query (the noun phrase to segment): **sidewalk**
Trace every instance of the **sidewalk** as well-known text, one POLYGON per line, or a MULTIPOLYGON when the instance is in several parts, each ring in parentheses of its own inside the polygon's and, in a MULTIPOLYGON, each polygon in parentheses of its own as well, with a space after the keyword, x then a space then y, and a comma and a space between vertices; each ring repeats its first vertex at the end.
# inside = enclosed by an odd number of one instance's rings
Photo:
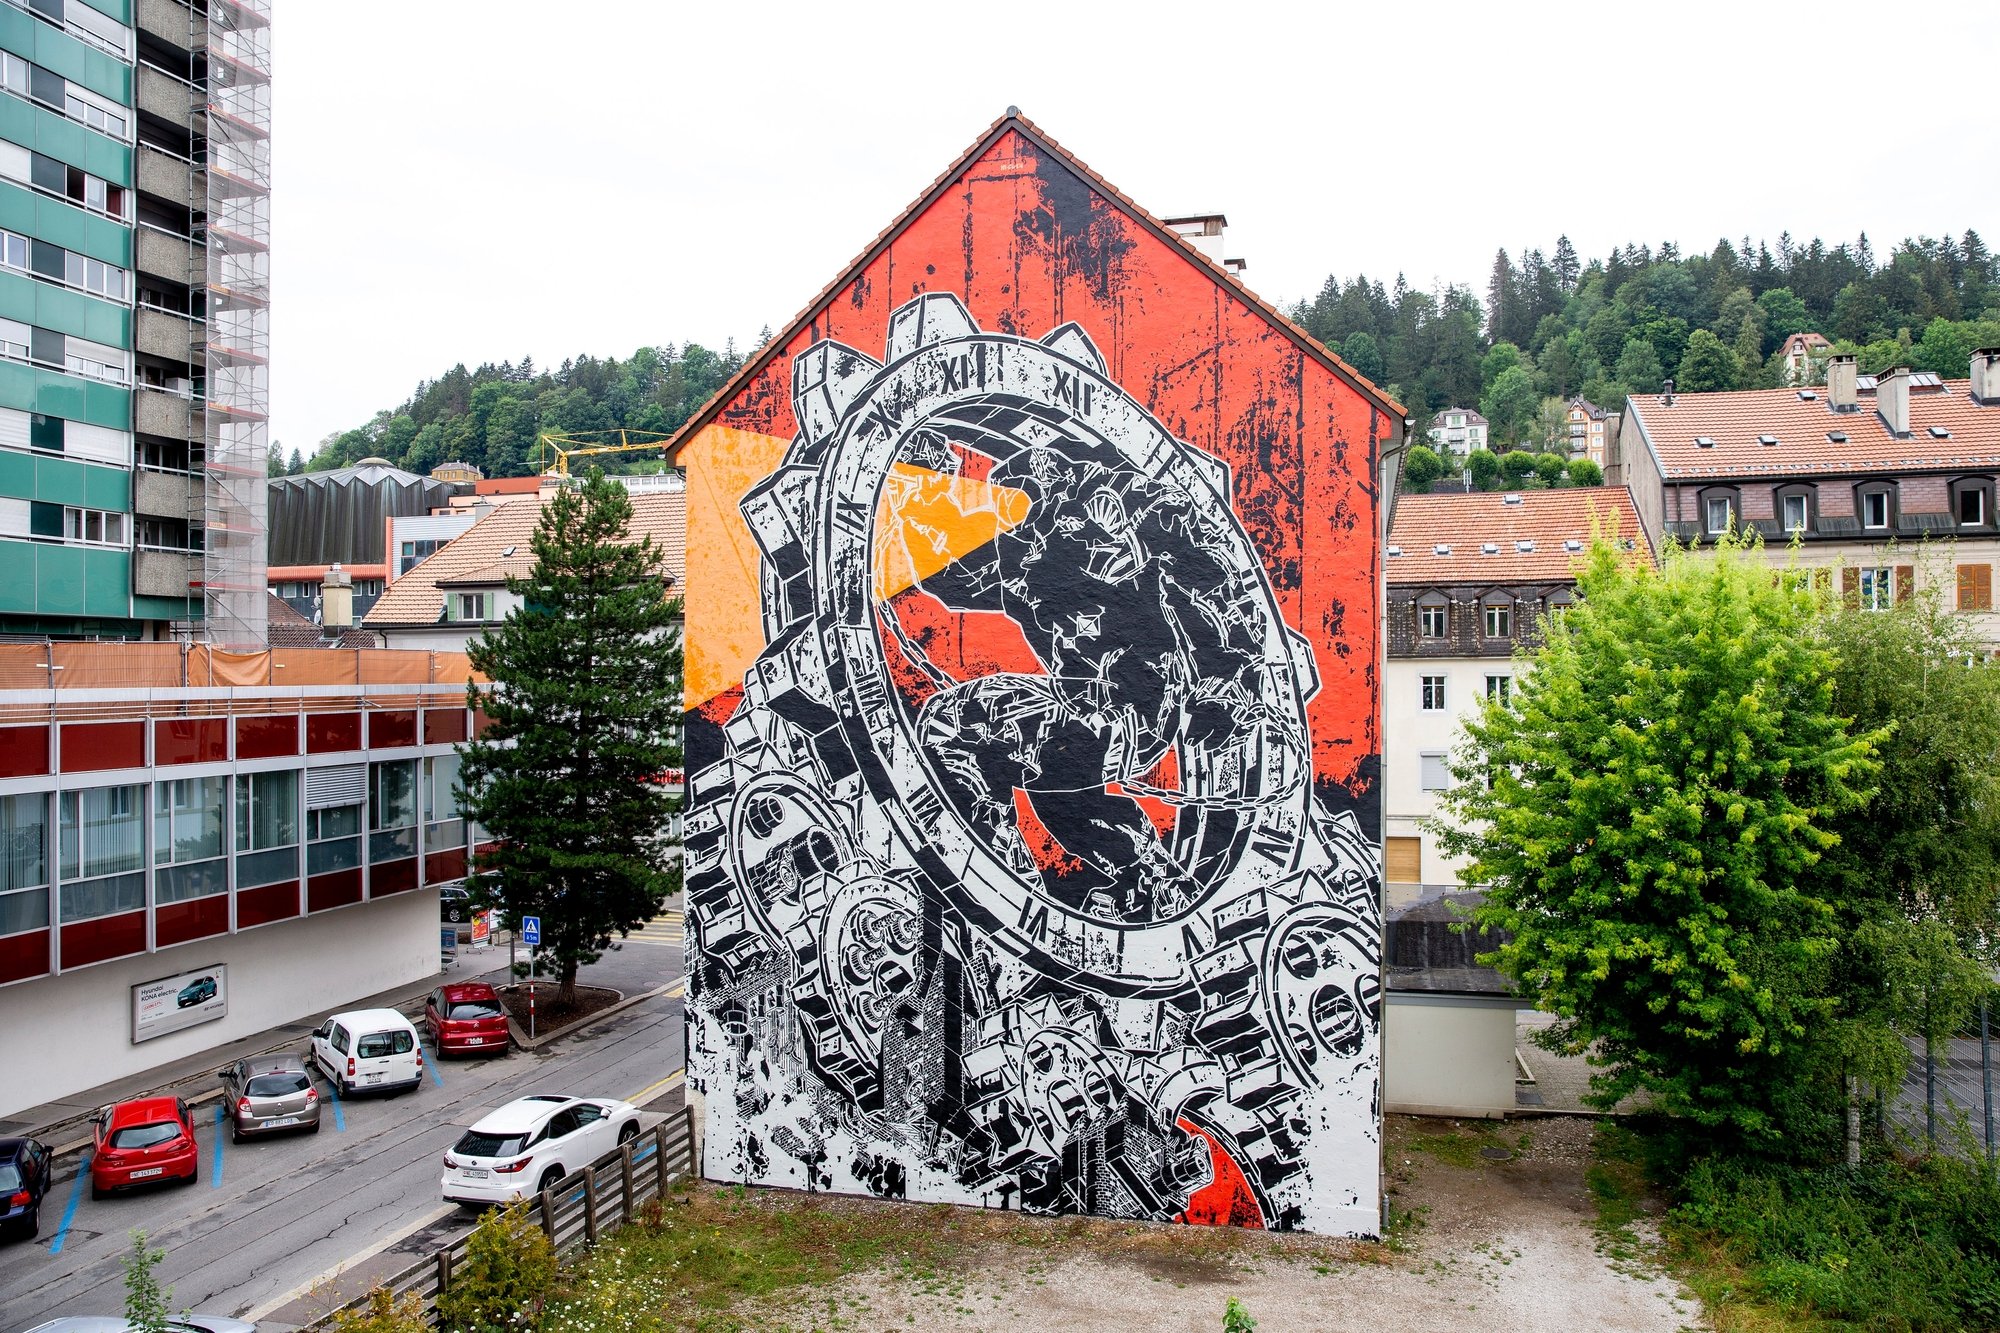
POLYGON ((349 1010, 386 1007, 421 1013, 424 999, 441 978, 457 983, 479 980, 498 985, 508 981, 504 932, 491 948, 475 951, 462 941, 455 960, 430 977, 345 1003, 48 1103, 24 1109, 0 1121, 0 1136, 33 1135, 58 1151, 89 1134, 79 1121, 108 1102, 154 1093, 177 1095, 191 1102, 219 1093, 215 1071, 244 1057, 278 1049, 304 1050, 306 1037, 332 1014, 349 1010))

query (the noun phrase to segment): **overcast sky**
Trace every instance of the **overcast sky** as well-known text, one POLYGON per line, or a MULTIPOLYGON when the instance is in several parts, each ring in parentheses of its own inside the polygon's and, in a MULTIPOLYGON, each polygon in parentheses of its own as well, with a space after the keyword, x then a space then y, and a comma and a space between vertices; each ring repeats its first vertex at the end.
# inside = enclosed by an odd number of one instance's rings
POLYGON ((1720 236, 1870 238, 1882 256, 1899 237, 1978 229, 2000 244, 2000 153, 1993 132, 2000 25, 1982 4, 1925 8, 1740 0, 1726 4, 1087 4, 666 3, 661 0, 279 0, 275 7, 274 439, 310 454, 323 435, 363 423, 457 362, 627 355, 643 343, 753 341, 761 326, 780 327, 1010 104, 1155 214, 1222 209, 1253 289, 1283 305, 1316 291, 1328 272, 1484 285, 1495 248, 1551 247, 1564 231, 1586 259, 1630 240, 1706 249, 1720 236))

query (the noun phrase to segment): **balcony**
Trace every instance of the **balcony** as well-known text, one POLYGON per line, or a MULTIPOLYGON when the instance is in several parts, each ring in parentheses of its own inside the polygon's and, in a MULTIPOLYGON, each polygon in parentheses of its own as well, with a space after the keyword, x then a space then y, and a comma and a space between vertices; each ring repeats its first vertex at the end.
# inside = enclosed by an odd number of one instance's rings
POLYGON ((138 272, 167 279, 178 284, 189 284, 204 281, 205 265, 191 241, 172 233, 141 225, 135 232, 135 262, 138 272))
POLYGON ((134 22, 138 29, 178 49, 193 52, 205 51, 208 44, 207 20, 177 0, 137 0, 134 22))
POLYGON ((200 406, 178 395, 141 385, 135 390, 135 429, 140 433, 181 440, 204 438, 207 426, 205 413, 200 406))
POLYGON ((137 350, 183 364, 200 364, 205 356, 201 348, 206 339, 195 323, 183 316, 142 306, 137 309, 135 345, 137 350))
POLYGON ((200 167, 148 144, 139 144, 136 154, 137 172, 137 187, 140 191, 184 208, 193 209, 206 207, 206 184, 200 167))
POLYGON ((199 553, 169 550, 140 549, 135 550, 133 562, 133 592, 137 595, 173 598, 184 598, 198 591, 202 576, 202 559, 199 553))
POLYGON ((135 104, 138 109, 195 134, 203 133, 195 114, 199 102, 192 85, 148 64, 139 64, 136 73, 135 104))
POLYGON ((163 518, 189 523, 200 523, 204 516, 202 482, 190 473, 149 470, 142 468, 133 473, 133 510, 140 516, 163 518))

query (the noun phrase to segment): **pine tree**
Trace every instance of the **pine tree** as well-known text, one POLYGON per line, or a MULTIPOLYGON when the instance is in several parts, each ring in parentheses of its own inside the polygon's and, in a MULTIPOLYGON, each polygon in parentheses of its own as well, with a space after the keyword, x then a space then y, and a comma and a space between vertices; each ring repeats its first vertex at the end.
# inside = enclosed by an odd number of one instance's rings
POLYGON ((1487 335, 1489 343, 1507 339, 1506 331, 1511 325, 1516 294, 1516 287, 1511 261, 1503 248, 1497 251, 1489 281, 1487 303, 1487 335))
POLYGON ((501 907, 510 921, 539 915, 543 941, 535 953, 560 977, 562 999, 573 996, 577 969, 655 915, 680 878, 661 776, 681 764, 681 603, 667 594, 659 550, 650 539, 630 541, 631 502, 624 489, 594 469, 581 488, 563 488, 544 508, 533 542, 536 561, 528 577, 508 582, 523 604, 469 648, 472 665, 492 681, 489 693, 469 692, 491 725, 463 748, 463 813, 487 829, 495 848, 479 856, 474 891, 477 901, 501 907))
POLYGON ((1554 251, 1553 268, 1565 295, 1575 291, 1581 271, 1579 256, 1565 233, 1559 237, 1554 251))

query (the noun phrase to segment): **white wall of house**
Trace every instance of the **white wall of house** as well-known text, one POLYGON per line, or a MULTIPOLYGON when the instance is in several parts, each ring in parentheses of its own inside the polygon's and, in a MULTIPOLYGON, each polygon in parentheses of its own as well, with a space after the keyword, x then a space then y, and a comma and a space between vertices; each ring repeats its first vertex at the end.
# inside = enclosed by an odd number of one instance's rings
POLYGON ((1384 1110, 1393 1113, 1499 1118, 1515 1109, 1515 1022, 1517 1001, 1511 996, 1478 996, 1392 991, 1386 996, 1383 1032, 1384 1110))
POLYGON ((419 890, 65 972, 0 989, 6 1017, 0 1055, 0 1117, 59 1099, 405 984, 415 988, 440 970, 439 906, 436 888, 419 890), (217 965, 226 965, 227 1013, 223 1018, 137 1043, 132 1041, 132 986, 217 965))
POLYGON ((1385 839, 1416 838, 1421 840, 1420 878, 1389 883, 1389 905, 1394 908, 1414 899, 1421 884, 1456 884, 1460 862, 1443 854, 1432 835, 1420 828, 1418 822, 1436 812, 1436 793, 1425 789, 1425 756, 1445 756, 1463 740, 1463 719, 1475 713, 1487 690, 1487 677, 1505 677, 1511 685, 1522 669, 1521 664, 1505 656, 1476 658, 1387 659, 1384 673, 1385 763, 1385 839), (1445 684, 1445 709, 1427 711, 1423 706, 1423 677, 1443 677, 1445 684))

